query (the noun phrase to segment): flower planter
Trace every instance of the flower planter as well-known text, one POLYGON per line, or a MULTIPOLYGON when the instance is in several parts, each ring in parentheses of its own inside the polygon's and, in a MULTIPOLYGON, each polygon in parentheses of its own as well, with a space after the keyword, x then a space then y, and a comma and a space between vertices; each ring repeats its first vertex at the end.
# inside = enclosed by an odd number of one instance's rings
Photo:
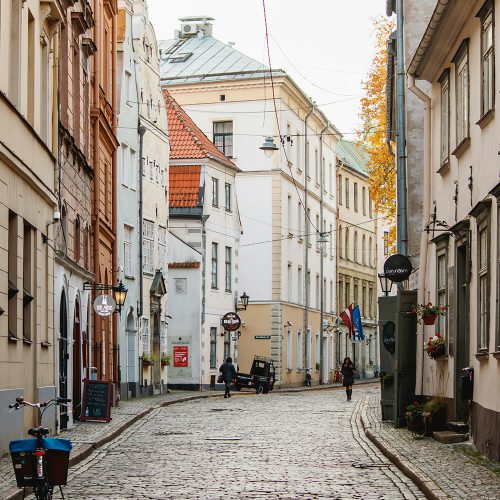
POLYGON ((143 362, 142 363, 144 368, 146 367, 153 366, 153 361, 147 360, 143 360, 143 362))
POLYGON ((419 435, 424 434, 425 430, 425 426, 424 417, 421 415, 411 419, 407 417, 406 416, 407 426, 408 430, 412 432, 413 434, 417 434, 419 435))
POLYGON ((426 314, 422 316, 422 318, 424 325, 433 325, 435 324, 436 316, 435 314, 426 314))
POLYGON ((168 361, 161 361, 161 365, 162 367, 169 366, 170 366, 170 362, 168 361))
POLYGON ((430 357, 434 360, 444 356, 446 353, 445 347, 443 345, 441 348, 437 350, 430 353, 429 354, 430 357))

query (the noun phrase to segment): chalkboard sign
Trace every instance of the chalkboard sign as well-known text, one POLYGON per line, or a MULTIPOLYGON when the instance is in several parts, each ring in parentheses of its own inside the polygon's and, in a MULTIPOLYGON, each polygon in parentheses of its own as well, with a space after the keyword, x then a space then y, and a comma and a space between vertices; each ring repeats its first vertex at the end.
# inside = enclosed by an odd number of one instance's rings
POLYGON ((81 418, 80 416, 81 421, 87 421, 89 420, 109 422, 111 419, 110 415, 112 398, 112 383, 108 381, 90 380, 85 378, 84 383, 81 418))

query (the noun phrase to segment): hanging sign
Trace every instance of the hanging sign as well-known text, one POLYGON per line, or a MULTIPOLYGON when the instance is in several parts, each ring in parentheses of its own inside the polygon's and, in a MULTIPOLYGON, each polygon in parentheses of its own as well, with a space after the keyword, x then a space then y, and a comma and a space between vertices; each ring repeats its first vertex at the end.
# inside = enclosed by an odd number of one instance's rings
POLYGON ((389 321, 384 324, 383 328, 382 337, 383 343, 386 349, 391 353, 395 353, 395 336, 396 326, 393 321, 389 321))
POLYGON ((393 282, 399 283, 404 281, 409 278, 413 270, 412 265, 408 257, 401 254, 396 254, 391 256, 385 261, 384 266, 384 274, 393 282))
POLYGON ((234 312, 227 312, 222 318, 221 322, 224 329, 230 331, 235 331, 239 329, 241 325, 241 320, 238 314, 234 312))
POLYGON ((97 315, 103 317, 107 317, 113 314, 116 308, 116 303, 112 295, 100 295, 95 298, 94 303, 94 309, 97 315))

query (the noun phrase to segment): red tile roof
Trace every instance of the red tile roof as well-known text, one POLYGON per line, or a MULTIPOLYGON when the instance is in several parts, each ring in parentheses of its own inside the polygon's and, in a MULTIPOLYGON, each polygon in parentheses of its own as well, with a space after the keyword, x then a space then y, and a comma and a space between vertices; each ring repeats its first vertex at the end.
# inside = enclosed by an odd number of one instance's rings
POLYGON ((166 89, 163 89, 168 115, 168 122, 170 146, 170 159, 202 159, 211 158, 235 170, 239 171, 235 164, 220 151, 199 128, 169 93, 166 89))
POLYGON ((180 166, 170 166, 169 173, 169 208, 194 208, 198 206, 200 185, 200 178, 201 166, 197 165, 184 165, 180 166))

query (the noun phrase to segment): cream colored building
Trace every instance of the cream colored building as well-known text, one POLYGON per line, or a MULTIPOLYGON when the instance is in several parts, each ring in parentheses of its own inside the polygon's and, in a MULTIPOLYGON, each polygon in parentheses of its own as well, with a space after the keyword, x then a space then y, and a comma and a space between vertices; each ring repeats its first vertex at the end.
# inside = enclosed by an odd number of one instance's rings
MULTIPOLYGON (((213 37, 211 18, 182 18, 181 28, 175 39, 160 42, 162 83, 199 127, 234 163, 242 172, 236 176, 236 188, 243 233, 240 243, 237 296, 245 292, 250 296, 250 304, 247 311, 240 313, 244 323, 238 343, 238 366, 243 371, 249 370, 254 355, 267 355, 273 358, 277 367, 277 384, 285 386, 302 384, 305 378, 304 369, 311 368, 314 382, 320 380, 320 317, 322 288, 324 317, 331 326, 335 309, 336 282, 334 233, 336 225, 335 145, 341 134, 283 70, 272 70, 278 118, 274 115, 270 74, 268 68, 213 37), (268 159, 259 148, 267 136, 274 138, 280 150, 268 159), (319 233, 326 233, 327 243, 318 243, 319 233)), ((322 377, 325 382, 333 376, 333 333, 326 331, 323 344, 325 362, 322 377)))
MULTIPOLYGON (((2 414, 0 430, 0 452, 6 451, 10 439, 22 437, 28 427, 35 423, 35 412, 29 411, 7 414, 7 406, 20 395, 30 401, 45 400, 56 396, 56 386, 54 364, 55 343, 54 328, 54 294, 53 220, 57 203, 54 191, 54 177, 57 149, 57 76, 54 56, 58 50, 58 25, 64 15, 60 1, 44 2, 36 0, 1 1, 0 6, 0 241, 0 382, 0 410, 2 414)), ((55 411, 45 415, 44 424, 55 430, 55 411)))
POLYGON ((336 364, 340 364, 346 355, 351 357, 357 369, 357 373, 361 378, 374 376, 379 366, 377 319, 377 243, 378 235, 376 214, 374 210, 374 204, 370 198, 368 174, 366 167, 368 159, 366 153, 352 141, 340 140, 337 144, 337 156, 338 224, 337 228, 338 272, 338 310, 341 312, 351 305, 360 307, 364 336, 364 340, 355 343, 348 335, 347 327, 341 323, 336 333, 336 364))
POLYGON ((500 435, 498 431, 500 412, 500 262, 499 254, 500 232, 500 186, 498 176, 498 138, 500 131, 500 120, 494 115, 499 86, 497 77, 498 55, 495 44, 500 34, 495 17, 500 7, 500 1, 442 2, 436 9, 414 57, 409 63, 409 88, 420 97, 426 114, 424 140, 424 213, 418 290, 420 303, 429 301, 449 307, 446 315, 439 318, 434 326, 418 325, 416 394, 445 397, 449 405, 448 420, 468 420, 468 409, 462 393, 463 367, 474 368, 474 383, 472 409, 472 436, 477 447, 491 458, 500 459, 500 435), (446 339, 446 355, 438 360, 430 359, 423 349, 424 341, 439 331, 446 339), (415 79, 431 83, 431 93, 427 95, 419 90, 420 82, 415 79))

